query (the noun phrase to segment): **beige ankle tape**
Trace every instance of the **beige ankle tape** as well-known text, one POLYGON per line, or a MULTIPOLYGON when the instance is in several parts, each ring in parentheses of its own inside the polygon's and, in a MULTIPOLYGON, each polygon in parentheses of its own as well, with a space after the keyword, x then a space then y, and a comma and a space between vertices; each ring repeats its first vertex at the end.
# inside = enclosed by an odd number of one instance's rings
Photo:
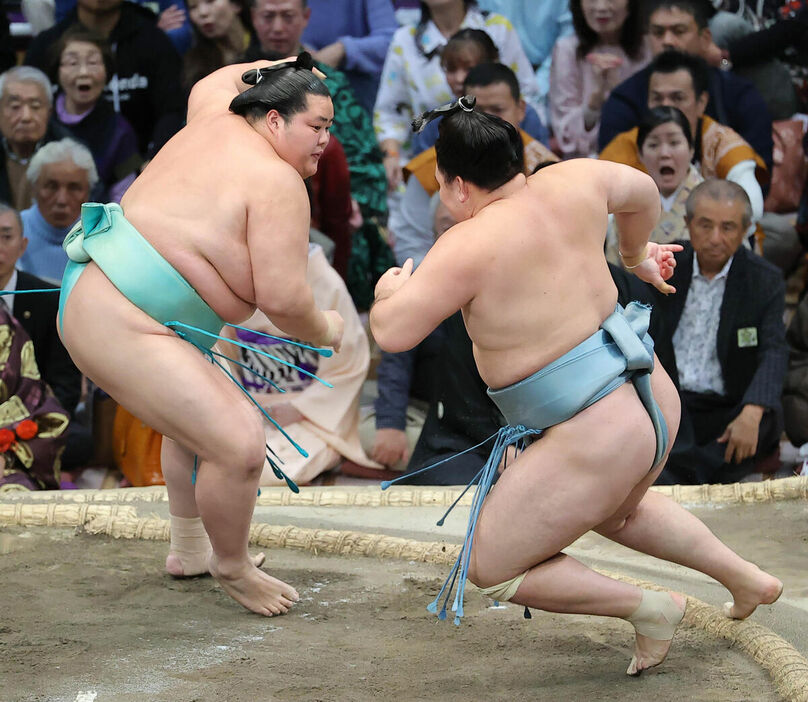
POLYGON ((508 601, 513 597, 526 576, 528 571, 524 572, 509 580, 499 584, 484 588, 478 588, 482 593, 495 600, 503 602, 508 601))
POLYGON ((170 550, 180 556, 193 556, 206 554, 210 549, 209 538, 200 518, 182 518, 170 514, 170 550))
POLYGON ((638 634, 657 640, 662 640, 666 641, 672 639, 675 631, 685 612, 678 607, 669 592, 662 592, 643 589, 641 602, 637 609, 626 620, 631 622, 638 634))

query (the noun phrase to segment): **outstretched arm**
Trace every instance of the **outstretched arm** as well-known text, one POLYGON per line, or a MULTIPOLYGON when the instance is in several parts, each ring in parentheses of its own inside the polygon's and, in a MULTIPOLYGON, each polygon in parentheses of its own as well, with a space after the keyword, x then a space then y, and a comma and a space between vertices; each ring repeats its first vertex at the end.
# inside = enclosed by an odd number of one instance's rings
POLYGON ((478 255, 474 254, 472 222, 465 222, 450 229, 436 241, 413 275, 413 259, 408 259, 401 268, 391 268, 378 281, 375 292, 375 299, 370 314, 370 326, 375 340, 383 350, 394 353, 409 350, 418 344, 444 320, 463 307, 474 297, 480 268, 478 255))
MULTIPOLYGON (((296 61, 296 57, 292 56, 278 61, 272 61, 264 60, 248 63, 229 65, 215 71, 199 81, 194 86, 189 96, 187 116, 188 122, 196 116, 213 112, 228 113, 231 100, 252 86, 245 83, 241 79, 243 74, 249 70, 268 67, 279 63, 296 61)), ((313 73, 322 79, 326 76, 315 68, 313 73)))
POLYGON ((673 273, 676 263, 673 253, 683 248, 677 244, 660 245, 649 241, 649 237, 657 223, 660 212, 660 196, 656 185, 650 177, 636 169, 616 163, 598 162, 607 168, 598 168, 606 194, 609 213, 613 214, 618 235, 618 249, 624 267, 641 279, 653 285, 666 295, 676 290, 665 282, 673 273))

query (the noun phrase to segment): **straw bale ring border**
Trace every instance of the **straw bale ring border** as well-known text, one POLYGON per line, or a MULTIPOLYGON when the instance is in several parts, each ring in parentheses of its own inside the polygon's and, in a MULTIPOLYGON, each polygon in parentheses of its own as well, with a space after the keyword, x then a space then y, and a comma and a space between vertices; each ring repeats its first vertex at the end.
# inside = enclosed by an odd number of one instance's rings
MULTIPOLYGON (((0 492, 0 525, 70 527, 81 527, 89 533, 121 538, 168 541, 169 521, 156 517, 138 517, 136 507, 114 503, 162 502, 167 499, 164 487, 121 490, 41 492, 37 493, 0 492)), ((436 564, 452 564, 457 556, 460 546, 439 542, 427 542, 355 531, 325 530, 254 523, 251 527, 251 543, 268 548, 292 548, 317 553, 411 560, 436 564)), ((689 596, 684 624, 725 640, 751 657, 768 672, 779 694, 788 702, 808 702, 808 661, 793 646, 770 630, 752 622, 728 620, 717 608, 689 596)), ((460 496, 460 488, 399 487, 383 493, 376 488, 304 488, 298 496, 283 488, 264 488, 257 502, 262 506, 312 505, 319 506, 447 506, 460 496)), ((690 504, 768 502, 808 498, 808 477, 799 477, 753 483, 655 488, 680 502, 690 504)), ((620 580, 655 589, 662 589, 658 585, 612 573, 605 573, 620 580)))

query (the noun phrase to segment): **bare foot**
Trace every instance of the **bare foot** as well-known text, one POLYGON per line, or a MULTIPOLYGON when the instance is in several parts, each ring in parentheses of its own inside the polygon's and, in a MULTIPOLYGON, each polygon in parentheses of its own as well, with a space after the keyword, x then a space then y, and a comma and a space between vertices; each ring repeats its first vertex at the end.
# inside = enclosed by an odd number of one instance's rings
MULTIPOLYGON (((190 559, 186 559, 171 550, 166 559, 166 571, 172 576, 176 578, 191 577, 210 574, 208 563, 212 552, 210 546, 205 553, 190 559)), ((262 552, 250 558, 255 567, 260 567, 266 560, 265 554, 262 552)))
POLYGON ((723 610, 727 617, 737 619, 744 619, 753 613, 758 605, 765 604, 773 604, 780 596, 784 587, 781 581, 750 563, 750 568, 748 576, 734 588, 730 590, 734 601, 725 603, 723 610))
POLYGON ((230 596, 249 610, 265 616, 284 614, 300 597, 294 588, 258 569, 254 564, 246 562, 242 565, 231 566, 226 568, 221 567, 215 555, 211 554, 209 571, 230 596))
MULTIPOLYGON (((672 637, 665 640, 656 639, 636 633, 635 650, 626 673, 631 676, 639 676, 643 670, 659 665, 666 657, 672 641, 672 637)), ((683 595, 676 593, 668 593, 677 608, 681 612, 678 621, 672 622, 663 619, 662 611, 659 616, 661 625, 669 624, 675 628, 684 616, 687 601, 683 595)))

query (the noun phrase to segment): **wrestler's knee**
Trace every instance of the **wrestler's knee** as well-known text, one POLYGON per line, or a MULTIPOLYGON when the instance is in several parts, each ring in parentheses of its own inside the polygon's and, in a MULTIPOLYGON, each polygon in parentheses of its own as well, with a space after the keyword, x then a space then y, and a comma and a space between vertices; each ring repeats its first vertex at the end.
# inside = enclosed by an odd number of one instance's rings
POLYGON ((226 440, 216 450, 217 455, 213 462, 226 464, 229 470, 241 471, 245 472, 247 478, 253 478, 254 474, 262 471, 266 455, 266 440, 263 422, 258 414, 246 413, 229 427, 226 440))

